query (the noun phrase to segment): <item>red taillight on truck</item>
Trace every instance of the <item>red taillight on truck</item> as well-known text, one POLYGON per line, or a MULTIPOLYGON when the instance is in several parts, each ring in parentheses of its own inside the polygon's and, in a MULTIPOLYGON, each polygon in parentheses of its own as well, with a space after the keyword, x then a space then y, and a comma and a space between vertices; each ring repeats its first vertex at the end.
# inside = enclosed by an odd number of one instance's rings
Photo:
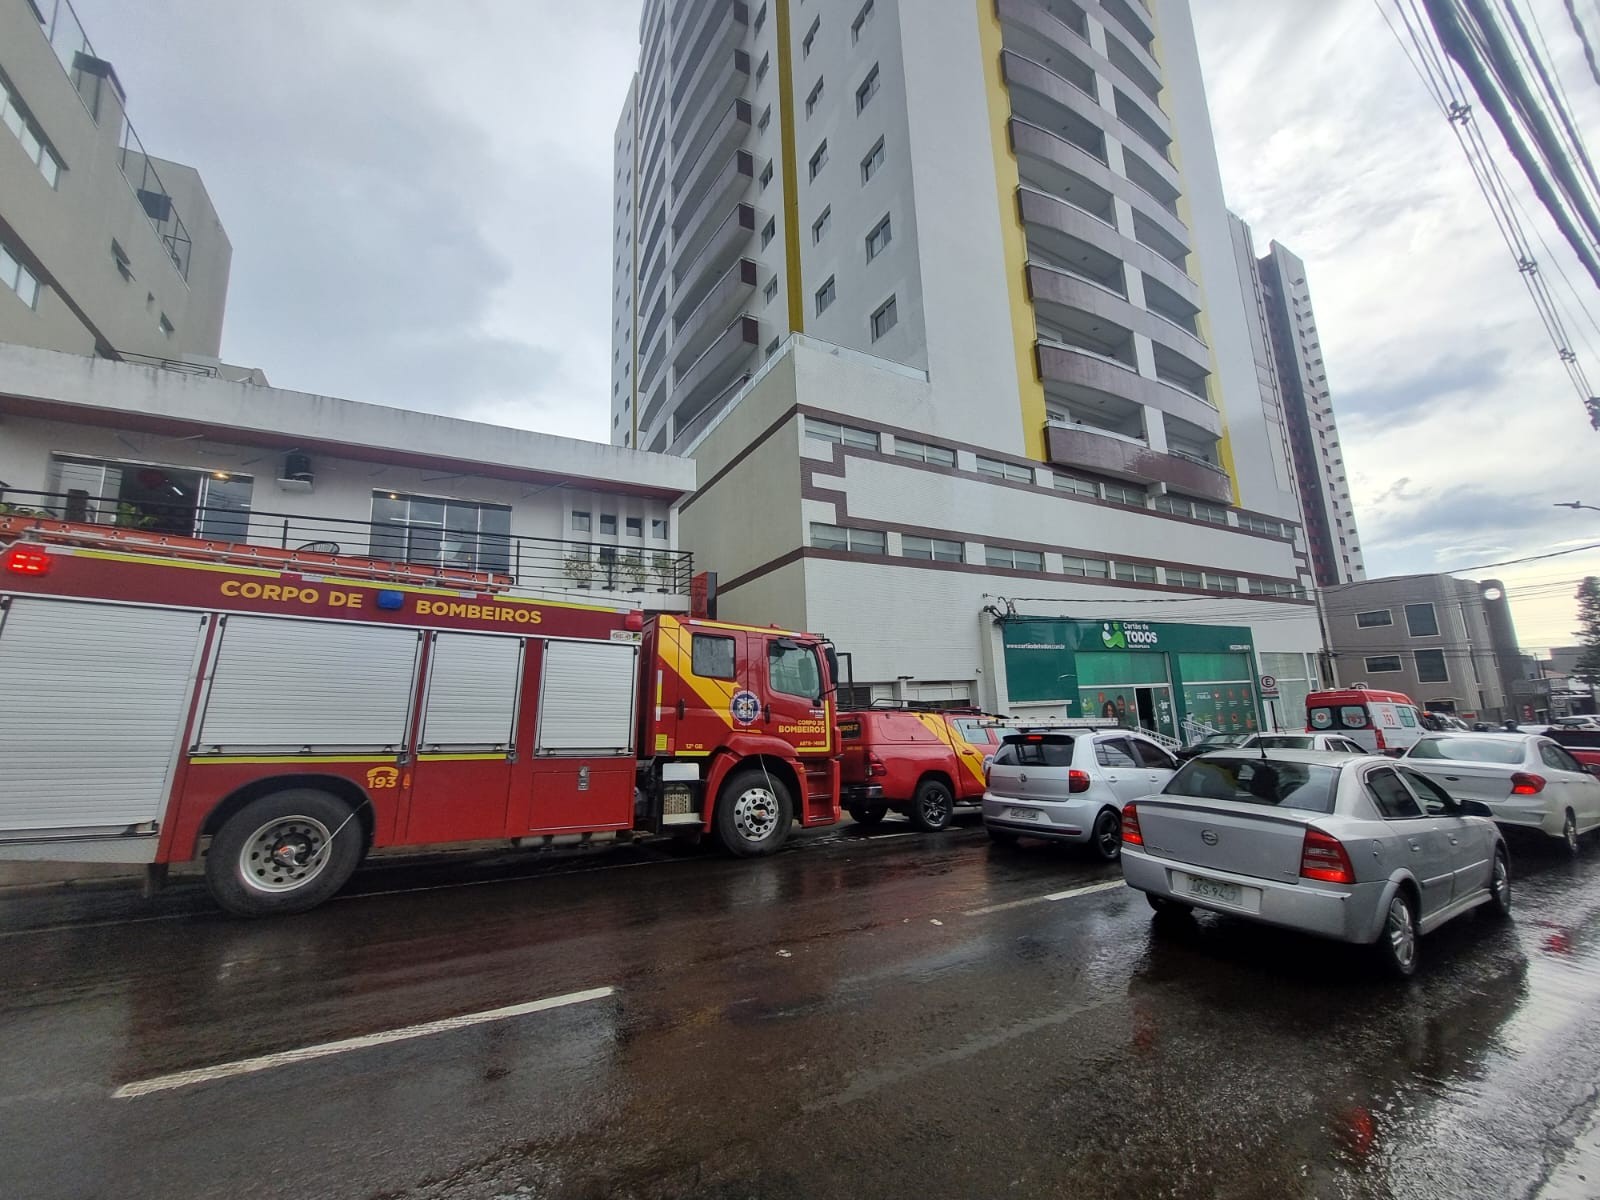
POLYGON ((1345 848, 1339 840, 1315 828, 1305 831, 1299 877, 1332 883, 1351 884, 1356 882, 1352 864, 1345 848))
POLYGON ((1091 786, 1091 779, 1088 773, 1080 770, 1073 769, 1069 771, 1069 792, 1074 794, 1088 791, 1091 786))
POLYGON ((1376 724, 1372 725, 1376 741, 1376 750, 1381 753, 1386 752, 1388 747, 1381 727, 1376 724))
POLYGON ((1144 846, 1144 841, 1142 835, 1136 803, 1130 802, 1124 806, 1122 811, 1121 826, 1122 840, 1125 845, 1144 846))
POLYGON ((1547 781, 1539 775, 1521 772, 1516 772, 1511 777, 1511 795, 1536 795, 1543 791, 1547 781))
POLYGON ((876 751, 867 751, 867 773, 869 777, 887 775, 887 767, 883 758, 876 751))
POLYGON ((4 569, 10 573, 27 576, 42 576, 48 573, 51 565, 49 552, 31 547, 14 547, 4 556, 4 569))

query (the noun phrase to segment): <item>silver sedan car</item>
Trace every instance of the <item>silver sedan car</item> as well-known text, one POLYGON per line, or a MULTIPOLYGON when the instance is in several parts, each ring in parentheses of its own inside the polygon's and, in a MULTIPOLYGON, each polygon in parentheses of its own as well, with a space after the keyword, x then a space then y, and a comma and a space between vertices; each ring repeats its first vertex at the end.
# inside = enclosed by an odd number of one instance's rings
POLYGON ((1511 910, 1507 849, 1487 807, 1473 800, 1458 801, 1426 776, 1390 758, 1305 751, 1230 751, 1192 760, 1160 792, 1128 804, 1123 809, 1123 872, 1128 885, 1144 892, 1157 913, 1178 914, 1201 908, 1353 943, 1370 944, 1390 971, 1408 977, 1416 968, 1419 936, 1485 903, 1502 917, 1511 910))

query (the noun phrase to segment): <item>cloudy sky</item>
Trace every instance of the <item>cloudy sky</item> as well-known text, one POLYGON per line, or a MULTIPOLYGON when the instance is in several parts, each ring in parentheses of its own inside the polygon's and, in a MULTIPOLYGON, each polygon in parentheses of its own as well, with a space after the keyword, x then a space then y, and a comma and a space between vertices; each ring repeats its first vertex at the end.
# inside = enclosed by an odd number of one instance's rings
MULTIPOLYGON (((74 0, 97 50, 118 66, 135 124, 152 152, 199 166, 235 248, 224 357, 263 368, 283 386, 599 439, 608 435, 610 288, 610 138, 637 52, 636 0, 335 0, 215 0, 180 5, 149 0, 74 0)), ((1449 130, 1368 0, 1194 0, 1228 200, 1265 242, 1277 239, 1305 259, 1371 574, 1455 569, 1600 540, 1600 513, 1553 509, 1556 499, 1600 504, 1600 434, 1590 431, 1449 130)), ((1496 571, 1510 586, 1525 646, 1569 643, 1576 577, 1600 571, 1600 552, 1496 571)), ((1586 131, 1600 128, 1600 97, 1558 0, 1532 0, 1586 131)), ((1541 215, 1534 222, 1594 313, 1600 302, 1541 215)), ((1579 0, 1592 35, 1600 35, 1600 7, 1579 0)), ((1578 316, 1573 323, 1600 350, 1600 331, 1578 316)), ((1600 356, 1585 355, 1593 381, 1600 385, 1600 356)))

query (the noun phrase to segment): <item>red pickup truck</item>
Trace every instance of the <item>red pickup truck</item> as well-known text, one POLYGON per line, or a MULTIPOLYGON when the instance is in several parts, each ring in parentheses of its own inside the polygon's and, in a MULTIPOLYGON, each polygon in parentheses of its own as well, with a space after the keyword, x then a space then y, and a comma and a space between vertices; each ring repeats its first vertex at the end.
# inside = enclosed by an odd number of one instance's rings
POLYGON ((1546 730, 1546 735, 1566 749, 1582 764, 1587 767, 1600 766, 1600 731, 1577 728, 1554 726, 1546 730))
POLYGON ((843 807, 860 825, 877 825, 890 810, 906 815, 918 829, 934 832, 948 827, 956 804, 980 804, 985 790, 987 762, 1007 730, 987 723, 976 710, 923 711, 907 708, 875 708, 839 713, 838 721, 842 743, 841 775, 843 807))

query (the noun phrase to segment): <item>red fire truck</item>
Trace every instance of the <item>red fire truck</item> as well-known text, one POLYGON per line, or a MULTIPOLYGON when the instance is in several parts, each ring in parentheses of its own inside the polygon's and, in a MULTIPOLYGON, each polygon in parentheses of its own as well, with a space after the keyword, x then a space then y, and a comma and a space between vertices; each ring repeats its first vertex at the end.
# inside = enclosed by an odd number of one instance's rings
POLYGON ((707 832, 736 856, 769 854, 783 843, 792 825, 829 825, 841 818, 832 645, 809 634, 512 595, 481 579, 463 587, 368 575, 347 561, 320 572, 302 563, 252 563, 240 553, 178 557, 151 547, 33 535, 0 551, 0 859, 147 863, 158 884, 168 864, 204 858, 208 886, 220 906, 242 916, 305 910, 333 896, 369 850, 488 840, 534 847, 665 832, 707 832))

